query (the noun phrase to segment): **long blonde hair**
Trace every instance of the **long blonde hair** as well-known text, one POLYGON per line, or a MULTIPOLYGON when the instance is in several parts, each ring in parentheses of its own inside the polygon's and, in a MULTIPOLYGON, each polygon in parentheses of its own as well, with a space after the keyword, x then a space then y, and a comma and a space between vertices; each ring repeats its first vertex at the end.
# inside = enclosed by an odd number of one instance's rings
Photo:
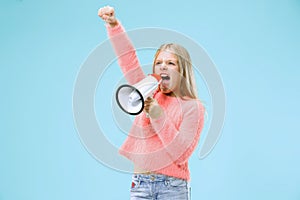
POLYGON ((153 64, 153 73, 156 60, 158 56, 161 51, 165 51, 169 52, 173 54, 177 57, 179 68, 179 72, 181 76, 181 79, 180 94, 176 94, 181 96, 179 97, 188 97, 192 99, 197 99, 197 90, 192 65, 190 56, 187 50, 182 46, 178 44, 170 43, 168 44, 164 44, 159 47, 155 54, 153 64))

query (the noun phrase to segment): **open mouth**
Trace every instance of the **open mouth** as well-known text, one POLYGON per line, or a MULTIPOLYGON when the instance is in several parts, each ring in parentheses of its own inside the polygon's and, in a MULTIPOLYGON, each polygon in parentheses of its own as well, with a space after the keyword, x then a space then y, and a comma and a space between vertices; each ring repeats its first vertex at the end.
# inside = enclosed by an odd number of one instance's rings
POLYGON ((167 74, 160 74, 162 80, 161 85, 161 89, 163 89, 164 90, 169 88, 170 82, 170 76, 167 74))
POLYGON ((167 81, 170 80, 170 76, 169 76, 166 74, 162 74, 160 75, 163 81, 167 81))

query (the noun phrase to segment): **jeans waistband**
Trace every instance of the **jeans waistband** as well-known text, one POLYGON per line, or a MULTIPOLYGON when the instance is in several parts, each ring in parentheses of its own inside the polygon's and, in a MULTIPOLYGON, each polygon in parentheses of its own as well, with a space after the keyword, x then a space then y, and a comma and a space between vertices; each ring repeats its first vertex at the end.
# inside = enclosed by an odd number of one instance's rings
POLYGON ((152 181, 167 181, 173 179, 179 179, 177 178, 161 174, 151 173, 149 174, 133 174, 133 178, 137 179, 141 181, 147 181, 145 182, 152 181))

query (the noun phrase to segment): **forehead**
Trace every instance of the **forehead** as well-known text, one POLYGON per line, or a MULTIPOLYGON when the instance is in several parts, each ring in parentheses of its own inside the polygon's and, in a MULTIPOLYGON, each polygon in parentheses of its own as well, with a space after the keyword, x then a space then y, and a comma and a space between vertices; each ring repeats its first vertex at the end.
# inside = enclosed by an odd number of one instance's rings
POLYGON ((156 59, 157 60, 170 60, 177 61, 177 56, 174 54, 170 52, 166 51, 160 51, 156 59))

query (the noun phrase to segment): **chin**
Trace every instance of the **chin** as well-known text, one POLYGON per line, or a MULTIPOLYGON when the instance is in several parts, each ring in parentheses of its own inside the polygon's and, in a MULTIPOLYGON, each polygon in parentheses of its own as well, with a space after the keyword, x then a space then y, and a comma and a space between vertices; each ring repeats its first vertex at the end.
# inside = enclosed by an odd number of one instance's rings
POLYGON ((168 95, 172 94, 172 90, 168 89, 162 89, 160 90, 163 94, 168 95))
POLYGON ((163 93, 168 93, 173 92, 168 88, 164 87, 160 87, 160 91, 163 93))
POLYGON ((163 94, 168 94, 172 93, 172 91, 162 91, 163 94))

